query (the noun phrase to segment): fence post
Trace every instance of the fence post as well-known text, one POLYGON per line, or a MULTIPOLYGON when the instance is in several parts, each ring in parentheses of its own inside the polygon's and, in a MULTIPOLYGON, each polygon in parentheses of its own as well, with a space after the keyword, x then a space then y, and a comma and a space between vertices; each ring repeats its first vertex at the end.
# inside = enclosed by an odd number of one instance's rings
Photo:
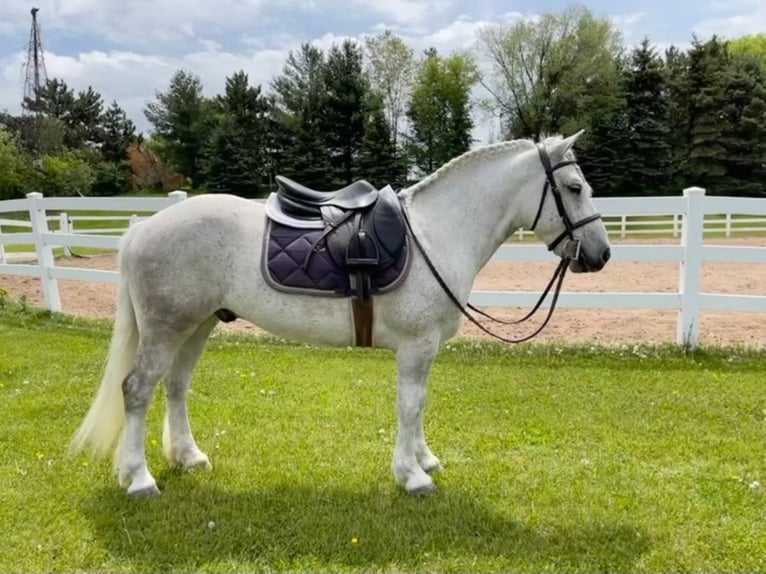
POLYGON ((731 237, 732 225, 732 214, 727 212, 726 217, 726 237, 729 238, 731 237))
POLYGON ((55 266, 53 247, 44 242, 43 235, 49 231, 46 213, 41 201, 44 196, 38 192, 32 192, 25 195, 29 200, 29 210, 30 220, 35 238, 35 245, 38 264, 41 272, 41 281, 46 308, 50 311, 55 312, 61 311, 61 305, 57 280, 50 276, 50 269, 55 266))
POLYGON ((703 242, 704 224, 704 208, 705 189, 697 187, 685 188, 683 192, 686 199, 684 216, 682 220, 681 243, 683 250, 683 256, 679 270, 679 290, 681 305, 677 320, 677 344, 684 347, 693 348, 697 346, 699 335, 699 325, 702 264, 701 250, 703 242))
MULTIPOLYGON (((59 215, 59 233, 68 234, 72 232, 67 212, 61 212, 59 215)), ((64 254, 67 258, 72 256, 71 248, 68 246, 64 246, 64 254)))
POLYGON ((626 230, 627 216, 622 214, 621 219, 621 229, 620 236, 623 240, 626 236, 626 230))
POLYGON ((172 199, 176 203, 181 201, 187 199, 187 192, 182 190, 177 190, 168 193, 168 197, 172 199))

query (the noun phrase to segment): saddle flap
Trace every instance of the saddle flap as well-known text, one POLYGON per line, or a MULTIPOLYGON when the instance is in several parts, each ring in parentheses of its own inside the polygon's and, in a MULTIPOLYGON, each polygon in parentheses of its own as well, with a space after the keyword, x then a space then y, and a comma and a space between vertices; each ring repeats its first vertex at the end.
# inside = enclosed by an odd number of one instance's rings
POLYGON ((390 185, 380 190, 379 200, 373 209, 371 220, 372 230, 380 245, 387 255, 394 257, 400 252, 405 243, 406 231, 401 212, 401 206, 398 198, 390 185))

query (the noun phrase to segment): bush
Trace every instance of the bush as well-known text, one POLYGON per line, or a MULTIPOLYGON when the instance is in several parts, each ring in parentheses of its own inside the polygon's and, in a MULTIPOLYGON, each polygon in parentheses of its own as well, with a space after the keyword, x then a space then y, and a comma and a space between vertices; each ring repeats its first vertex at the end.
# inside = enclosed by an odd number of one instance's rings
POLYGON ((33 190, 33 177, 30 158, 21 151, 13 135, 9 132, 0 129, 0 199, 10 199, 23 197, 25 193, 33 190))
POLYGON ((60 155, 43 155, 41 168, 37 173, 39 184, 39 189, 45 196, 66 196, 89 195, 92 187, 96 180, 96 173, 93 167, 79 154, 66 149, 60 155))
POLYGON ((110 196, 128 193, 131 191, 131 184, 129 172, 129 167, 123 164, 117 164, 112 162, 100 161, 94 166, 95 170, 95 180, 90 190, 90 194, 96 196, 110 196))

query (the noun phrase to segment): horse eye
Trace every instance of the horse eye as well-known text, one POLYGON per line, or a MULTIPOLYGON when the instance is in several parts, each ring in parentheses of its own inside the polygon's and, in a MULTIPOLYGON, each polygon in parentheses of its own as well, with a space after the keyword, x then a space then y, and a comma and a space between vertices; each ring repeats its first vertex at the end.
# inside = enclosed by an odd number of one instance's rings
POLYGON ((571 192, 577 194, 581 193, 582 189, 582 185, 579 183, 571 183, 573 184, 568 184, 567 187, 571 192))

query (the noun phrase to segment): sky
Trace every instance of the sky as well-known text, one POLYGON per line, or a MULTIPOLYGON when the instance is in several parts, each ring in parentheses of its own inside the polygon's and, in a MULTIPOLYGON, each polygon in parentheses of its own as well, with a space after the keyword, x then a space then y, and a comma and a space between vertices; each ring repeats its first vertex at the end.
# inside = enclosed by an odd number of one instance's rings
MULTIPOLYGON (((207 94, 221 93, 226 77, 241 69, 248 73, 251 83, 267 87, 272 78, 279 74, 289 51, 308 41, 326 49, 346 38, 360 39, 390 29, 405 39, 417 54, 433 45, 442 53, 473 47, 478 29, 490 23, 566 9, 571 2, 551 0, 155 0, 0 0, 0 108, 18 114, 23 90, 24 67, 31 23, 30 7, 38 6, 47 76, 61 78, 76 91, 92 86, 108 104, 116 99, 141 131, 150 130, 142 111, 158 90, 166 90, 171 75, 181 67, 199 75, 207 94)), ((766 0, 599 0, 581 1, 598 16, 612 18, 629 47, 647 37, 661 48, 671 45, 687 48, 694 34, 703 40, 715 33, 726 38, 766 31, 766 0)), ((488 128, 480 122, 473 135, 485 140, 488 128)))

